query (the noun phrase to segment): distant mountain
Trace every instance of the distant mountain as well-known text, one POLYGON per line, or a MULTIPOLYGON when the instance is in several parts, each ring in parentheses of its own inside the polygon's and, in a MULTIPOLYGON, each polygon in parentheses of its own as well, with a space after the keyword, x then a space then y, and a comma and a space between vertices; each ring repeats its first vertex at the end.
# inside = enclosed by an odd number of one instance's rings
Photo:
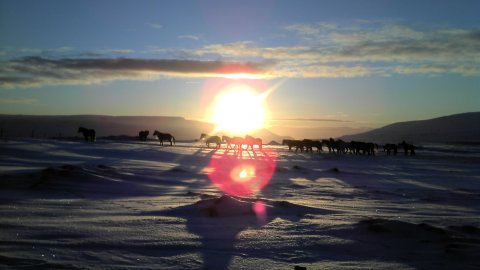
POLYGON ((351 135, 342 136, 341 139, 348 141, 353 140, 379 142, 377 143, 390 142, 394 143, 404 141, 417 143, 422 142, 480 142, 480 112, 471 112, 441 117, 432 119, 416 121, 402 122, 391 124, 381 128, 375 129, 367 132, 351 135))
POLYGON ((155 116, 120 116, 86 115, 52 116, 17 115, 0 115, 0 137, 33 137, 38 138, 61 137, 69 137, 82 136, 77 131, 79 126, 96 129, 97 137, 112 136, 138 136, 139 130, 150 130, 150 137, 156 129, 157 130, 174 134, 177 140, 190 140, 199 138, 201 132, 207 132, 213 129, 213 125, 208 123, 192 120, 188 120, 181 117, 155 116))
POLYGON ((332 137, 336 138, 346 134, 354 134, 364 132, 372 129, 370 128, 353 127, 349 127, 343 126, 345 127, 276 127, 271 130, 275 133, 288 135, 289 139, 324 139, 332 137))
MULTIPOLYGON (((153 139, 152 135, 155 129, 161 132, 173 134, 177 140, 192 140, 199 139, 201 133, 207 133, 215 128, 212 124, 200 121, 192 120, 188 120, 181 117, 157 116, 120 116, 86 115, 52 116, 20 115, 0 115, 0 137, 16 138, 23 137, 43 138, 62 137, 83 137, 77 131, 80 126, 95 129, 97 138, 104 137, 111 139, 126 139, 138 136, 138 132, 142 130, 150 130, 149 138, 153 139)), ((262 138, 264 143, 268 143, 274 140, 280 142, 284 138, 266 129, 261 129, 251 134, 252 136, 262 138)))

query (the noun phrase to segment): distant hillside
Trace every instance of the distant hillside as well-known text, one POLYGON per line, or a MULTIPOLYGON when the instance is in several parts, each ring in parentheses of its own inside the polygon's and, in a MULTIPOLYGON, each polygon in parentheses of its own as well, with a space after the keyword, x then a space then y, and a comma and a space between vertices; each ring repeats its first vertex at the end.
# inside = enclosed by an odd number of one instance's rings
POLYGON ((200 133, 210 131, 213 127, 211 124, 199 121, 191 120, 187 120, 181 117, 151 116, 112 116, 90 115, 54 116, 11 115, 0 115, 0 137, 33 137, 38 138, 61 137, 67 137, 82 136, 77 131, 79 126, 96 129, 97 137, 110 136, 137 136, 140 130, 150 130, 150 138, 154 130, 171 133, 179 140, 199 139, 200 133))
POLYGON ((349 141, 354 140, 380 142, 399 142, 403 140, 416 143, 421 142, 480 142, 480 112, 472 112, 447 116, 426 120, 403 122, 393 124, 366 132, 352 135, 343 136, 341 139, 349 141))
MULTIPOLYGON (((114 116, 92 115, 49 116, 20 115, 0 115, 0 137, 15 138, 28 137, 41 138, 64 137, 81 137, 81 133, 77 133, 78 127, 95 128, 97 137, 120 138, 129 138, 138 136, 139 130, 150 130, 149 138, 153 139, 152 133, 156 130, 173 134, 177 140, 192 140, 199 139, 201 133, 205 133, 214 129, 213 125, 209 123, 193 120, 187 120, 181 117, 155 116, 114 116)), ((282 137, 265 129, 261 129, 251 134, 252 136, 262 138, 265 144, 273 140, 281 143, 282 137)))

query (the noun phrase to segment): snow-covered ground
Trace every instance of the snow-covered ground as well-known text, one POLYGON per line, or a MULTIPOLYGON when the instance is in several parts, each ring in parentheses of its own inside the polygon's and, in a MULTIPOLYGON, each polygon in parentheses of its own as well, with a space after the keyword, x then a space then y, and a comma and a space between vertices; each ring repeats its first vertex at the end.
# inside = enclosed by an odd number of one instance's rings
POLYGON ((309 269, 480 269, 480 150, 478 146, 453 146, 431 145, 418 150, 416 156, 387 156, 381 152, 374 156, 339 155, 326 153, 294 153, 281 146, 264 146, 264 150, 238 152, 206 148, 202 143, 178 143, 174 146, 159 146, 157 142, 127 142, 99 141, 92 143, 46 140, 11 140, 0 142, 0 268, 39 269, 293 269, 297 266, 309 269), (258 192, 252 195, 236 196, 225 195, 219 188, 238 190, 237 183, 269 180, 271 175, 270 183, 256 183, 249 188, 258 192), (237 182, 231 187, 217 180, 231 177, 237 182), (235 168, 236 163, 247 164, 244 170, 235 168))

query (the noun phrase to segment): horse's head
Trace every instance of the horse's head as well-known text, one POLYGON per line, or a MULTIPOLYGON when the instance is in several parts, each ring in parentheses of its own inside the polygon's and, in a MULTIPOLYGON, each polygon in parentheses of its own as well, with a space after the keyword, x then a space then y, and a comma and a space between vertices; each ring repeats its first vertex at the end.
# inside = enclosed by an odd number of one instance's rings
POLYGON ((159 131, 155 130, 153 134, 153 136, 156 136, 160 134, 159 131))
POLYGON ((83 127, 79 127, 77 133, 79 132, 83 132, 87 129, 83 127))

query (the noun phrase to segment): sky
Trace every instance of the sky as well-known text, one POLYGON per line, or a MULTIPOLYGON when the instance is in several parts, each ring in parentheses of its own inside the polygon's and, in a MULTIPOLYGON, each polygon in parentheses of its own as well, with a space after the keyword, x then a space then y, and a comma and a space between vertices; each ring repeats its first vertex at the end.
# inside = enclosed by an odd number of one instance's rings
MULTIPOLYGON (((274 129, 281 126, 300 127, 337 127, 344 126, 373 128, 396 122, 424 119, 465 112, 480 111, 480 1, 420 1, 416 0, 382 1, 320 1, 210 1, 10 1, 0 0, 0 114, 70 115, 77 114, 180 116, 190 119, 207 120, 209 108, 217 93, 230 83, 245 83, 263 95, 267 116, 266 126, 274 129)), ((250 110, 246 103, 242 108, 250 110)))

